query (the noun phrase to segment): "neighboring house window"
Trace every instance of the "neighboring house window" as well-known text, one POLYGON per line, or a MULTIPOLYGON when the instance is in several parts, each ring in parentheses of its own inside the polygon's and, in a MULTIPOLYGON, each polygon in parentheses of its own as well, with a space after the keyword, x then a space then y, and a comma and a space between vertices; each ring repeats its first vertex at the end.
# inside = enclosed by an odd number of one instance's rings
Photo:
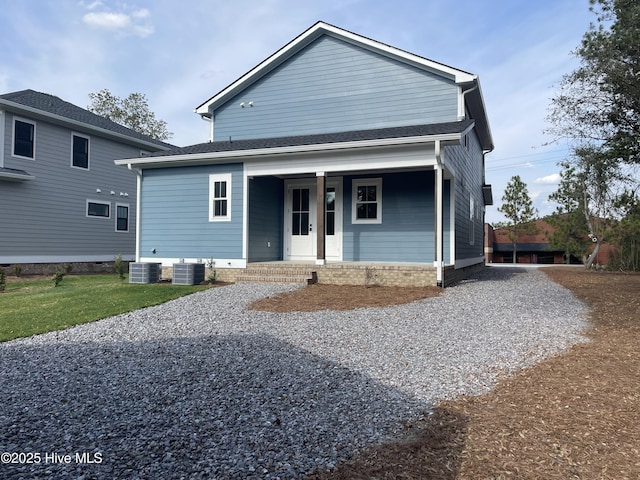
POLYGON ((15 156, 29 158, 33 159, 35 150, 35 123, 22 120, 15 119, 14 124, 13 149, 13 155, 15 156))
POLYGON ((475 242, 475 204, 474 200, 470 195, 470 214, 469 219, 470 217, 469 234, 469 244, 474 246, 475 242))
POLYGON ((89 138, 76 134, 72 134, 72 166, 85 169, 89 169, 89 138))
POLYGON ((210 175, 209 180, 209 221, 231 221, 231 174, 219 174, 217 175, 210 175))
POLYGON ((95 217, 110 218, 110 208, 111 204, 99 201, 87 200, 87 217, 95 217))
POLYGON ((116 204, 116 231, 123 232, 129 232, 129 205, 125 204, 116 204))
POLYGON ((352 202, 352 223, 357 224, 378 224, 382 223, 382 178, 371 178, 369 179, 359 179, 353 181, 352 202))

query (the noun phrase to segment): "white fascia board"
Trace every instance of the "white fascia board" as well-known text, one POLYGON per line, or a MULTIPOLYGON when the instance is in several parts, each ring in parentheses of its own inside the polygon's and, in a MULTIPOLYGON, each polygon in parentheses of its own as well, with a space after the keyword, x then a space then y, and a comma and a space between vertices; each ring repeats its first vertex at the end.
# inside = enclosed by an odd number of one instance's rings
POLYGON ((328 34, 378 53, 398 59, 422 69, 453 79, 457 84, 473 82, 477 79, 476 75, 448 66, 359 35, 322 22, 318 22, 251 70, 224 89, 196 108, 194 112, 202 116, 210 117, 210 107, 215 107, 242 90, 280 64, 324 33, 328 34))
POLYGON ((14 173, 10 172, 6 172, 0 171, 0 179, 8 181, 17 181, 15 182, 34 180, 35 176, 27 174, 14 173))
POLYGON ((461 138, 461 133, 453 133, 440 135, 396 138, 311 145, 305 145, 271 148, 204 153, 200 154, 187 154, 171 156, 147 157, 114 160, 115 165, 143 168, 220 163, 267 156, 323 152, 341 150, 349 150, 365 148, 435 143, 435 141, 448 142, 459 142, 461 138))
POLYGON ((434 73, 446 76, 454 79, 456 83, 462 83, 473 82, 478 76, 420 56, 354 33, 340 29, 331 25, 324 24, 324 28, 327 32, 373 51, 379 52, 395 58, 402 60, 420 68, 429 70, 434 73))
POLYGON ((127 143, 136 145, 138 147, 150 148, 154 150, 169 150, 171 147, 162 146, 157 144, 99 127, 95 126, 66 117, 54 114, 35 108, 6 100, 0 100, 0 105, 4 105, 8 107, 12 110, 28 113, 43 118, 48 119, 55 123, 78 127, 98 133, 103 136, 115 138, 123 140, 127 143))

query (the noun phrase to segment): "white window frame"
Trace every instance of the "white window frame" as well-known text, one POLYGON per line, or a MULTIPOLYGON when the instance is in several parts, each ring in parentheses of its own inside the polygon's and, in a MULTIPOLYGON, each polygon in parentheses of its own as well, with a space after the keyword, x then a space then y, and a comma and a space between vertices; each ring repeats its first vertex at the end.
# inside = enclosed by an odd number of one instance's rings
POLYGON ((115 203, 115 231, 119 233, 128 233, 130 229, 129 230, 130 220, 130 213, 131 209, 130 208, 130 204, 124 203, 115 203), (118 219, 119 221, 118 212, 118 207, 126 207, 127 209, 127 228, 126 230, 122 230, 118 229, 118 219))
POLYGON ((231 221, 231 208, 232 204, 231 200, 232 184, 232 174, 211 174, 209 177, 209 221, 214 222, 231 221), (226 200, 226 215, 215 215, 215 210, 214 206, 216 200, 226 200), (215 182, 226 182, 226 196, 215 198, 215 182))
POLYGON ((100 219, 108 220, 111 219, 112 210, 111 206, 111 202, 107 202, 99 200, 89 199, 87 199, 86 202, 85 212, 87 218, 100 219), (89 213, 89 204, 92 203, 104 205, 108 205, 109 207, 109 216, 105 216, 91 215, 89 213))
POLYGON ((36 134, 37 126, 36 122, 31 120, 19 117, 13 117, 12 140, 11 149, 11 153, 12 157, 31 160, 35 160, 36 154, 36 134), (33 125, 33 156, 29 157, 30 156, 17 155, 15 154, 16 124, 17 121, 33 125))
POLYGON ((352 182, 352 224, 382 224, 382 180, 381 176, 376 178, 372 178, 354 179, 352 182), (376 191, 377 217, 373 219, 357 219, 357 204, 361 202, 357 202, 357 188, 364 186, 376 186, 376 191))
POLYGON ((71 143, 70 162, 70 166, 73 168, 85 171, 89 171, 91 162, 90 158, 91 148, 90 141, 90 137, 76 132, 71 132, 71 143), (87 167, 77 166, 73 164, 74 158, 74 137, 82 138, 87 140, 87 167))

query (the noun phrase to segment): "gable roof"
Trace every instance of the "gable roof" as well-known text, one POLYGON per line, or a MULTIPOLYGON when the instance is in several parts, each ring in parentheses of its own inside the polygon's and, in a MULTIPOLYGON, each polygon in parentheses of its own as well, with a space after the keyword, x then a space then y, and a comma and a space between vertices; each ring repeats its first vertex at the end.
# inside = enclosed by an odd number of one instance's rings
POLYGON ((160 149, 164 150, 176 147, 175 146, 140 133, 87 110, 65 101, 56 96, 28 89, 0 95, 0 107, 13 111, 23 112, 45 118, 56 123, 70 124, 77 127, 83 127, 111 137, 115 137, 122 141, 150 148, 155 151, 160 149))
POLYGON ((457 142, 474 126, 474 121, 469 119, 458 122, 441 123, 332 133, 269 138, 250 139, 210 142, 148 154, 134 159, 115 160, 116 165, 144 165, 148 166, 186 160, 198 162, 214 158, 227 158, 235 156, 252 156, 256 155, 312 151, 323 149, 335 149, 352 148, 360 146, 378 146, 388 144, 414 143, 439 140, 457 142))
POLYGON ((472 117, 476 122, 476 126, 481 143, 484 150, 490 150, 494 148, 478 77, 477 75, 437 62, 334 26, 321 21, 319 21, 279 50, 225 88, 194 109, 202 117, 210 118, 212 111, 243 90, 250 86, 323 35, 329 35, 367 49, 376 53, 411 65, 420 69, 434 73, 453 80, 465 92, 464 96, 467 101, 467 105, 472 117))

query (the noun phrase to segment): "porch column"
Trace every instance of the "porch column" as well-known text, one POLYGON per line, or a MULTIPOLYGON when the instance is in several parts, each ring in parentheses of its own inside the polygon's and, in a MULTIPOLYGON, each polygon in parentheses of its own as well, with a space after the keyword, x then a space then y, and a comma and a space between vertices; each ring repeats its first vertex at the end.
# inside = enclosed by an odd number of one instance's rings
POLYGON ((317 182, 317 209, 316 226, 317 248, 317 254, 316 265, 323 265, 326 263, 325 256, 325 238, 326 194, 326 176, 325 172, 316 172, 317 182))
POLYGON ((435 196, 435 214, 436 218, 435 225, 435 252, 436 274, 436 280, 437 286, 444 287, 443 278, 443 170, 441 148, 440 142, 436 140, 435 149, 437 163, 435 169, 435 184, 434 188, 435 196))

